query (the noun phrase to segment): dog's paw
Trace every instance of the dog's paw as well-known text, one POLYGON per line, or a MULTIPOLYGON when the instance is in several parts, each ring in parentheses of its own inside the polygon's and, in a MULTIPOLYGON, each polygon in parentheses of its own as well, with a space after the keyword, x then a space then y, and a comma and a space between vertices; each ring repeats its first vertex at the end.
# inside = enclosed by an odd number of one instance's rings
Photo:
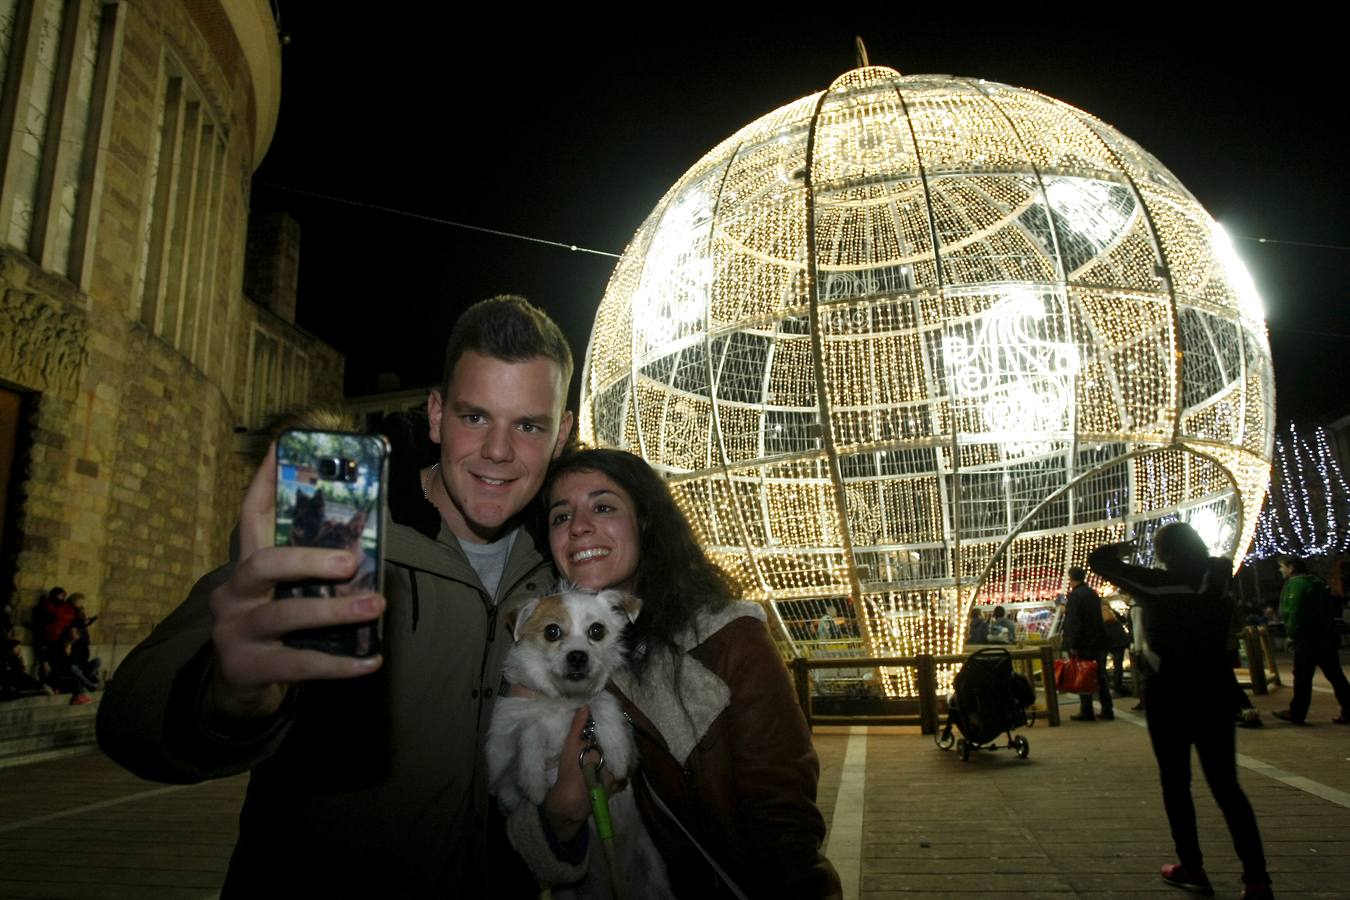
POLYGON ((509 812, 519 806, 523 801, 523 797, 513 784, 508 783, 504 783, 497 786, 496 795, 499 803, 503 809, 509 812))
POLYGON ((526 798, 536 805, 541 804, 551 784, 546 769, 531 767, 529 771, 522 771, 519 784, 519 788, 526 798))

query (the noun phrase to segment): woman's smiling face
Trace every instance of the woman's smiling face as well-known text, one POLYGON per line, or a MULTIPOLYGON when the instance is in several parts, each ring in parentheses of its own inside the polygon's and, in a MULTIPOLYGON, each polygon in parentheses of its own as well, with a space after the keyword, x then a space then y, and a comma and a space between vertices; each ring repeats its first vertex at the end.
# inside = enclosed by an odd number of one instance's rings
POLYGON ((598 472, 574 471, 563 475, 551 486, 547 516, 550 547, 554 561, 564 578, 576 586, 589 590, 612 588, 631 590, 635 583, 640 556, 640 534, 634 502, 627 492, 607 476, 598 472))

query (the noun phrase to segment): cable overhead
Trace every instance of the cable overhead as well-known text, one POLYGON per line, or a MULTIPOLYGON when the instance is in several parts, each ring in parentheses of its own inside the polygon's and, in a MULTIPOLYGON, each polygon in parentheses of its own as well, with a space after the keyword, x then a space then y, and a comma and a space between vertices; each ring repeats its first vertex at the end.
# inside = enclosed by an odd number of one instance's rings
POLYGON ((1262 237, 1253 238, 1249 237, 1242 237, 1238 239, 1264 244, 1275 244, 1295 246, 1344 251, 1350 251, 1350 246, 1345 245, 1275 239, 1262 237))
POLYGON ((255 179, 252 184, 276 190, 355 207, 372 210, 461 229, 565 249, 573 252, 584 253, 616 259, 620 258, 620 254, 588 248, 583 246, 470 224, 372 203, 354 200, 255 179))

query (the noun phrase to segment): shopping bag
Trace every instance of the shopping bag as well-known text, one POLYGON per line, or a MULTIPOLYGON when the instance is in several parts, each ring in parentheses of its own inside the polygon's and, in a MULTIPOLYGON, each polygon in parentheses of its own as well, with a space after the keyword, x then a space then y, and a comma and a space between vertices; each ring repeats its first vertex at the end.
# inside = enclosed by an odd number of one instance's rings
POLYGON ((1055 678, 1058 691, 1070 694, 1092 694, 1098 691, 1098 674, 1096 661, 1079 658, 1055 660, 1055 678))

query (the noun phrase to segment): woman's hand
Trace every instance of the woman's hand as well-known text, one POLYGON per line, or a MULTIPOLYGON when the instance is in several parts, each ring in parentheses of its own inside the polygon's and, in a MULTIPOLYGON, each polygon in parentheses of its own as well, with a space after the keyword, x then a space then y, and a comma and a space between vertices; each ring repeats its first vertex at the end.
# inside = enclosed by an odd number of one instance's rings
MULTIPOLYGON (((590 715, 589 708, 584 706, 577 711, 560 755, 557 780, 546 794, 542 809, 554 837, 563 843, 572 840, 585 824, 591 812, 590 797, 579 760, 585 744, 582 734, 590 715)), ((611 796, 626 787, 626 782, 620 782, 602 767, 601 781, 607 795, 611 796)), ((519 688, 513 684, 509 691, 509 696, 530 696, 529 688, 519 688)), ((593 752, 587 756, 587 765, 593 765, 599 755, 593 752)))

